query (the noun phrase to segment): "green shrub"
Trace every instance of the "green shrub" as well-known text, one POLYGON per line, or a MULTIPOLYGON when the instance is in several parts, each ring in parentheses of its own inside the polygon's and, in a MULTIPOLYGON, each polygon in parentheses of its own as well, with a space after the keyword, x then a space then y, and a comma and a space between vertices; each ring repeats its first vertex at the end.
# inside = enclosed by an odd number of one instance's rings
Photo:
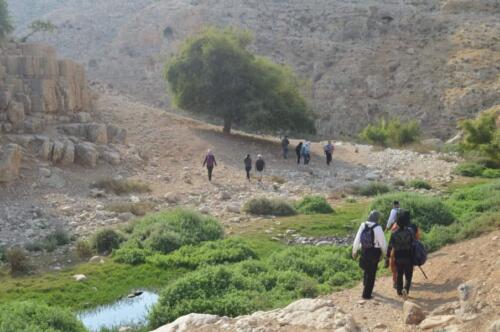
POLYGON ((85 259, 91 257, 93 254, 93 250, 92 246, 90 242, 86 240, 81 240, 76 242, 76 252, 77 256, 81 259, 85 259))
POLYGON ((85 332, 87 331, 81 322, 68 310, 60 308, 50 307, 45 304, 30 302, 12 302, 8 304, 0 306, 0 332, 26 331, 49 332, 85 332))
POLYGON ((419 141, 420 133, 420 125, 415 121, 402 122, 398 119, 392 119, 388 121, 383 119, 375 124, 368 125, 360 134, 361 139, 371 144, 383 146, 403 146, 414 143, 419 141))
POLYGON ((100 180, 95 183, 92 187, 102 189, 108 192, 115 193, 117 195, 121 195, 133 193, 144 193, 152 191, 148 184, 132 180, 122 179, 118 179, 106 178, 100 180))
POLYGON ((489 169, 484 169, 481 175, 482 177, 487 178, 500 178, 500 169, 491 169, 487 168, 489 169))
POLYGON ((408 184, 409 187, 417 189, 423 189, 428 190, 432 189, 432 187, 429 183, 424 180, 418 179, 414 179, 416 180, 411 180, 408 184))
POLYGON ((146 262, 146 257, 152 254, 146 250, 137 248, 121 248, 113 252, 113 257, 116 262, 132 265, 142 264, 146 262))
POLYGON ((405 181, 400 179, 399 179, 395 181, 394 181, 393 185, 397 187, 405 187, 406 185, 405 181))
POLYGON ((0 262, 4 262, 6 259, 6 250, 5 246, 0 243, 0 262))
POLYGON ((47 235, 41 240, 37 240, 26 244, 25 249, 31 252, 36 252, 45 250, 51 252, 55 250, 58 246, 66 245, 71 241, 69 234, 65 230, 61 228, 57 228, 56 230, 51 233, 47 235))
POLYGON ((295 215, 296 211, 294 207, 286 201, 278 199, 270 199, 263 197, 258 198, 254 198, 250 200, 244 205, 243 210, 244 212, 255 215, 265 215, 286 216, 295 215))
POLYGON ((215 265, 229 263, 234 263, 250 259, 254 259, 258 257, 253 250, 244 242, 238 239, 226 239, 228 240, 206 242, 198 246, 184 246, 170 255, 155 255, 148 260, 154 264, 163 267, 182 267, 194 269, 201 265, 215 265))
POLYGON ((353 193, 357 195, 366 196, 374 196, 387 193, 391 191, 391 188, 387 185, 383 183, 379 182, 371 182, 369 183, 361 186, 353 187, 353 193))
POLYGON ((459 124, 464 132, 464 137, 461 146, 464 151, 472 151, 481 155, 487 158, 498 167, 500 164, 500 128, 497 127, 497 117, 500 116, 500 107, 488 112, 482 112, 476 119, 463 121, 459 124))
POLYGON ((305 214, 324 214, 333 213, 334 211, 333 209, 324 197, 320 196, 306 196, 296 204, 296 207, 299 212, 305 214))
POLYGON ((382 216, 382 220, 387 220, 392 206, 392 202, 396 200, 400 202, 401 208, 410 210, 411 220, 415 223, 424 231, 429 231, 433 225, 449 225, 456 220, 449 207, 444 204, 439 198, 429 197, 414 193, 392 193, 380 196, 370 205, 370 210, 378 210, 382 216))
POLYGON ((100 254, 109 254, 115 249, 119 248, 121 240, 120 235, 115 231, 111 229, 104 229, 99 231, 94 235, 92 243, 95 250, 100 254))
POLYGON ((21 274, 29 272, 31 268, 30 262, 28 257, 22 249, 18 248, 12 248, 6 251, 6 260, 10 267, 11 274, 21 274))
POLYGON ((156 252, 166 254, 171 252, 179 248, 183 245, 195 245, 201 242, 215 240, 223 238, 224 231, 222 225, 215 219, 211 217, 202 215, 194 211, 182 209, 178 209, 147 216, 135 223, 129 239, 125 245, 129 247, 144 248, 156 252))
POLYGON ((27 251, 32 252, 39 252, 44 250, 44 245, 41 240, 40 242, 39 240, 37 241, 33 241, 25 244, 24 247, 27 251))
POLYGON ((452 194, 446 202, 446 204, 449 208, 460 221, 468 222, 480 216, 481 214, 500 211, 500 181, 496 181, 485 184, 462 188, 452 193, 452 194))
POLYGON ((483 171, 485 168, 484 166, 474 163, 464 163, 457 165, 455 169, 455 173, 463 176, 472 177, 476 177, 481 176, 483 171))

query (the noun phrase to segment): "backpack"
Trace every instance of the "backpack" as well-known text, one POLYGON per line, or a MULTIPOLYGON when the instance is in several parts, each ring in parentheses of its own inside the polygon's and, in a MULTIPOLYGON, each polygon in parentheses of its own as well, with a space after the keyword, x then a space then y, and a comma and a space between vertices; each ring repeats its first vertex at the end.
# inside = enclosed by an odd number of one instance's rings
POLYGON ((397 251, 408 250, 412 250, 412 248, 415 236, 413 231, 410 227, 406 227, 402 229, 398 229, 394 234, 393 232, 393 248, 397 251))
POLYGON ((378 226, 380 226, 378 224, 372 225, 374 226, 368 226, 365 222, 365 226, 360 236, 361 247, 364 249, 374 248, 374 237, 375 239, 374 231, 373 229, 378 226))
POLYGON ((427 257, 427 252, 424 246, 421 241, 415 240, 414 239, 412 246, 412 257, 413 265, 416 266, 421 266, 425 264, 427 257))

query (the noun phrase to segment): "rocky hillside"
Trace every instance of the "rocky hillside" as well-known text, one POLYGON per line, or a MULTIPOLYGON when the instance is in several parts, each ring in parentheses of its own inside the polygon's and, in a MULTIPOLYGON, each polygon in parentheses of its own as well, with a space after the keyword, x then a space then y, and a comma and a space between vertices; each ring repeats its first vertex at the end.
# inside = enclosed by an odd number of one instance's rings
POLYGON ((500 91, 499 61, 500 7, 498 0, 431 0, 417 1, 397 0, 344 1, 320 0, 308 1, 290 0, 286 1, 180 0, 117 0, 84 2, 73 0, 10 0, 9 4, 19 26, 18 34, 24 34, 24 27, 33 19, 42 17, 52 20, 58 27, 57 34, 37 36, 57 47, 65 55, 86 64, 91 78, 107 82, 146 101, 161 105, 165 103, 165 87, 161 77, 163 61, 175 50, 180 40, 207 25, 236 26, 254 31, 256 39, 254 46, 257 52, 292 66, 312 84, 306 89, 315 110, 319 113, 318 126, 323 136, 353 136, 365 125, 383 116, 396 116, 419 119, 428 133, 444 137, 454 132, 456 119, 473 116, 477 112, 499 103, 500 91))
POLYGON ((376 281, 374 300, 368 301, 360 300, 361 286, 320 298, 299 300, 282 309, 265 312, 259 312, 246 316, 231 318, 205 314, 192 314, 178 318, 175 322, 159 328, 154 332, 213 332, 218 331, 309 332, 336 331, 340 332, 383 331, 436 331, 457 332, 476 331, 495 332, 500 330, 500 321, 498 320, 499 288, 498 282, 500 275, 498 256, 490 253, 498 251, 499 231, 473 240, 447 247, 431 255, 424 268, 430 279, 425 280, 420 271, 415 270, 413 290, 408 301, 404 302, 396 296, 391 277, 380 278, 376 281))

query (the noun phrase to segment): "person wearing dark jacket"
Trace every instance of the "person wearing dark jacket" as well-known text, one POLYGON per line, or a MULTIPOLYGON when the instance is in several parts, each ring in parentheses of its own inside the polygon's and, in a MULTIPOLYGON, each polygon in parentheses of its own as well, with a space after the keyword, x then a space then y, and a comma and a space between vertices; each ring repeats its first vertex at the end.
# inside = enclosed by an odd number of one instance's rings
POLYGON ((262 173, 264 170, 265 166, 265 162, 262 156, 262 155, 259 154, 257 157, 257 161, 255 162, 255 166, 257 173, 258 171, 259 177, 259 182, 263 181, 262 180, 262 173))
POLYGON ((252 168, 252 160, 250 156, 250 154, 247 154, 246 158, 244 159, 244 163, 246 172, 246 176, 248 180, 249 182, 250 180, 250 172, 252 168))
POLYGON ((298 142, 300 143, 296 146, 295 150, 297 158, 297 164, 300 164, 302 148, 303 146, 303 142, 298 142))
POLYGON ((208 150, 202 166, 204 167, 206 165, 208 173, 208 178, 210 182, 212 178, 212 173, 215 166, 217 166, 217 165, 214 154, 210 151, 212 150, 208 150))
POLYGON ((281 144, 282 148, 283 158, 286 159, 288 158, 288 153, 290 141, 289 142, 288 136, 286 136, 282 139, 281 144))
MULTIPOLYGON (((397 294, 406 300, 410 290, 413 274, 413 268, 412 246, 418 232, 418 227, 410 222, 410 212, 407 210, 400 210, 396 219, 397 229, 391 235, 387 252, 387 257, 394 257, 397 273, 396 284, 397 294)), ((386 266, 388 265, 388 261, 386 259, 386 266)))
POLYGON ((367 221, 361 224, 359 228, 353 243, 352 254, 353 259, 356 259, 358 250, 361 250, 361 255, 359 263, 360 266, 364 272, 362 299, 371 299, 376 277, 378 266, 380 259, 385 253, 387 249, 387 246, 382 227, 378 223, 381 214, 375 210, 370 212, 367 221), (369 235, 367 242, 367 231, 369 235))

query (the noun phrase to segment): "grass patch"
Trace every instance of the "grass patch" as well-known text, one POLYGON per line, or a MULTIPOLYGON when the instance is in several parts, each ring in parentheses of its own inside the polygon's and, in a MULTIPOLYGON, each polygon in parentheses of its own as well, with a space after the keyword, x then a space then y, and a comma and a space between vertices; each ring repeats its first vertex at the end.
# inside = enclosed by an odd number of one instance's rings
POLYGON ((154 209, 155 205, 150 202, 139 202, 135 203, 129 202, 122 202, 120 203, 114 203, 106 206, 106 210, 118 213, 131 213, 137 216, 143 216, 150 212, 154 209))
POLYGON ((26 244, 25 247, 26 250, 33 252, 47 250, 45 251, 51 252, 55 250, 58 246, 62 246, 70 243, 71 239, 69 233, 61 228, 59 228, 45 236, 42 240, 34 241, 26 244))
POLYGON ((433 188, 432 187, 427 181, 419 179, 417 179, 409 181, 408 185, 410 188, 419 189, 429 190, 433 188))
POLYGON ((366 196, 374 196, 383 194, 387 193, 391 191, 391 187, 383 183, 379 182, 372 182, 365 185, 352 187, 352 190, 353 194, 357 195, 366 196))
POLYGON ((296 203, 296 208, 298 212, 305 214, 327 214, 335 212, 331 206, 324 197, 320 196, 307 196, 303 198, 303 199, 296 203))
POLYGON ((283 200, 279 199, 270 199, 263 197, 258 198, 254 198, 248 201, 243 207, 243 211, 250 214, 255 215, 263 215, 286 216, 295 215, 297 212, 293 206, 289 203, 283 200))
POLYGON ((133 193, 144 193, 151 192, 151 189, 149 185, 145 183, 137 181, 124 179, 118 179, 106 178, 100 180, 95 183, 92 187, 104 190, 107 192, 113 193, 117 195, 123 195, 133 193))

